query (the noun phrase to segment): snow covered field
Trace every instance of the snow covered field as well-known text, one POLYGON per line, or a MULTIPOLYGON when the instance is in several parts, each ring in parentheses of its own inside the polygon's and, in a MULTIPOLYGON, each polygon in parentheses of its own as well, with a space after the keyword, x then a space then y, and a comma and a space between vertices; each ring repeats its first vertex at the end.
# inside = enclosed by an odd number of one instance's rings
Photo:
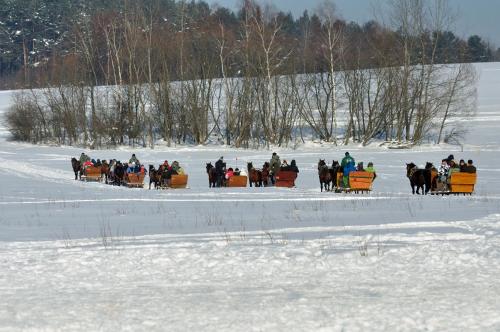
MULTIPOLYGON (((144 164, 179 160, 190 175, 188 190, 166 191, 121 188, 73 180, 70 158, 83 150, 69 147, 35 146, 5 141, 9 133, 0 125, 0 331, 25 330, 153 330, 157 331, 218 330, 325 330, 467 330, 500 331, 500 186, 500 63, 477 65, 480 72, 478 115, 467 124, 471 128, 462 150, 457 146, 425 146, 410 150, 390 150, 376 146, 340 148, 310 144, 297 150, 277 150, 282 159, 296 159, 300 170, 296 188, 209 189, 204 164, 223 155, 229 165, 243 167, 250 161, 259 166, 270 157, 272 151, 254 151, 212 147, 87 151, 94 158, 127 160, 134 151, 144 164), (475 195, 471 197, 414 197, 405 175, 405 162, 413 161, 421 166, 427 161, 437 162, 452 152, 457 159, 473 159, 478 167, 479 177, 475 195), (371 195, 320 193, 316 172, 317 158, 340 159, 347 149, 357 161, 374 161, 378 176, 371 195)), ((9 106, 11 92, 0 92, 0 114, 9 106)))

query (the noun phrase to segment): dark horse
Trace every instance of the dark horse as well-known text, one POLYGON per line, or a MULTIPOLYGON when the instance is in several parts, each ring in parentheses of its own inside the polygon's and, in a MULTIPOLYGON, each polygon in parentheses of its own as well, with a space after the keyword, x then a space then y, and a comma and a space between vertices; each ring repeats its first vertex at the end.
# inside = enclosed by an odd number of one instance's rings
MULTIPOLYGON (((412 189, 412 193, 420 194, 420 189, 422 189, 422 194, 428 194, 431 188, 431 169, 425 168, 427 169, 419 169, 413 162, 406 165, 407 173, 407 177, 409 178, 412 189), (416 187, 416 192, 415 190, 416 187)), ((431 163, 427 163, 428 166, 431 163)))
POLYGON ((321 190, 322 193, 323 191, 323 186, 326 191, 330 191, 330 184, 332 180, 331 174, 328 166, 325 161, 320 159, 318 163, 318 172, 321 190))
POLYGON ((206 171, 208 175, 209 181, 209 188, 215 188, 217 185, 217 173, 215 167, 211 164, 213 163, 206 163, 206 171))
POLYGON ((253 163, 248 161, 247 166, 250 187, 252 187, 252 184, 255 184, 255 187, 261 187, 262 185, 262 170, 256 169, 253 167, 253 163))
POLYGON ((76 180, 80 177, 81 180, 81 165, 80 161, 73 157, 71 160, 72 168, 74 172, 75 176, 75 180, 76 180))
POLYGON ((339 187, 337 181, 339 171, 341 174, 343 171, 338 161, 333 160, 332 163, 331 167, 329 170, 331 177, 332 185, 332 189, 335 188, 339 187))
POLYGON ((156 170, 154 166, 153 165, 149 165, 149 180, 150 178, 149 185, 149 189, 151 189, 151 184, 154 184, 155 189, 159 189, 161 181, 161 177, 162 173, 160 170, 156 170))
POLYGON ((126 165, 121 163, 122 162, 118 162, 115 166, 114 177, 112 184, 115 185, 121 186, 124 182, 126 167, 126 165))

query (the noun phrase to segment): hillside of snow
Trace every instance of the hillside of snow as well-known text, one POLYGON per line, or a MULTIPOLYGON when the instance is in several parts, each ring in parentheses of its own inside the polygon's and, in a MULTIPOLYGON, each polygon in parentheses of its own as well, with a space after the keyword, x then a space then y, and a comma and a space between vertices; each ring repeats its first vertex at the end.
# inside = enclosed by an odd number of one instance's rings
MULTIPOLYGON (((500 330, 500 169, 500 63, 477 64, 480 75, 477 116, 465 122, 469 132, 462 146, 423 146, 408 150, 390 150, 374 144, 368 147, 351 146, 339 148, 329 145, 308 144, 296 150, 276 149, 282 160, 296 159, 301 173, 294 189, 271 188, 209 189, 204 164, 224 156, 229 166, 245 168, 248 160, 259 166, 270 158, 272 151, 241 150, 214 146, 86 151, 93 158, 127 160, 133 152, 145 165, 178 160, 189 174, 189 189, 160 191, 119 187, 75 181, 70 162, 71 157, 80 155, 83 150, 71 147, 38 146, 8 141, 8 131, 0 124, 0 263, 0 331, 174 330, 242 331, 255 330, 319 331, 388 330, 466 330, 495 331, 500 330), (436 163, 453 153, 456 159, 473 159, 478 168, 478 182, 474 196, 412 196, 404 164, 411 161, 422 166, 428 161, 436 163), (377 174, 373 192, 368 195, 321 193, 316 170, 318 159, 339 160, 347 149, 357 161, 374 162, 377 174)), ((0 116, 10 105, 12 92, 0 92, 0 116)))

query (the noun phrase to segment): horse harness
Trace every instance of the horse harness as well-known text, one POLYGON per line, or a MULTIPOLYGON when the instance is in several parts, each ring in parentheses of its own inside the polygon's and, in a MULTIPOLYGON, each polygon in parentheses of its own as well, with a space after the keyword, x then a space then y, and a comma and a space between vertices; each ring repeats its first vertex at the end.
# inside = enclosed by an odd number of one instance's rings
POLYGON ((408 179, 409 178, 411 179, 415 173, 419 170, 417 166, 414 166, 414 167, 410 169, 410 171, 408 175, 408 179))

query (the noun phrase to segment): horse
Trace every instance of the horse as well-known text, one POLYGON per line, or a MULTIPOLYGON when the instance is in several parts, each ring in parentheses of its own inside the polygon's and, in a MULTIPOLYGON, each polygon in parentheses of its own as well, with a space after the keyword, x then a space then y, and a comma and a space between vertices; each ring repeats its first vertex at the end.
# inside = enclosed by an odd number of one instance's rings
POLYGON ((407 173, 407 177, 409 178, 412 189, 412 193, 420 195, 420 189, 422 189, 422 195, 427 195, 431 188, 431 169, 420 169, 412 162, 406 164, 407 173), (416 191, 414 190, 416 186, 416 191))
POLYGON ((427 162, 425 168, 426 171, 427 169, 430 173, 430 184, 431 182, 430 189, 431 191, 436 190, 437 186, 437 170, 434 165, 430 162, 427 162), (435 176, 433 176, 433 172, 435 172, 435 176))
POLYGON ((265 162, 263 165, 261 172, 262 184, 265 187, 269 186, 270 180, 270 164, 269 162, 265 162))
POLYGON ((153 165, 149 165, 149 190, 151 189, 151 185, 153 182, 155 189, 159 189, 161 181, 161 173, 158 169, 157 171, 153 165))
POLYGON ((323 192, 323 187, 324 187, 326 191, 330 191, 330 183, 332 182, 332 178, 330 173, 329 168, 325 161, 320 159, 318 163, 318 173, 320 184, 321 192, 323 192))
POLYGON ((332 189, 338 187, 337 178, 338 178, 338 174, 339 172, 342 173, 343 171, 338 161, 333 160, 332 163, 331 167, 329 169, 330 174, 332 183, 332 189))
POLYGON ((247 164, 247 168, 249 177, 249 183, 251 188, 253 183, 254 185, 255 183, 255 187, 261 187, 262 185, 262 171, 253 167, 253 163, 252 162, 248 162, 247 164))
POLYGON ((208 175, 209 181, 209 188, 215 188, 217 185, 217 174, 215 168, 212 164, 211 161, 210 163, 206 163, 206 171, 208 175))
POLYGON ((79 177, 81 180, 81 165, 80 161, 73 157, 71 160, 72 168, 74 172, 75 176, 75 180, 78 180, 79 177))
POLYGON ((108 184, 108 180, 110 173, 110 167, 108 163, 104 162, 103 162, 101 166, 101 175, 105 180, 105 184, 108 184))
POLYGON ((122 164, 123 163, 118 162, 115 167, 114 178, 113 184, 119 186, 123 184, 125 175, 126 165, 122 164))

